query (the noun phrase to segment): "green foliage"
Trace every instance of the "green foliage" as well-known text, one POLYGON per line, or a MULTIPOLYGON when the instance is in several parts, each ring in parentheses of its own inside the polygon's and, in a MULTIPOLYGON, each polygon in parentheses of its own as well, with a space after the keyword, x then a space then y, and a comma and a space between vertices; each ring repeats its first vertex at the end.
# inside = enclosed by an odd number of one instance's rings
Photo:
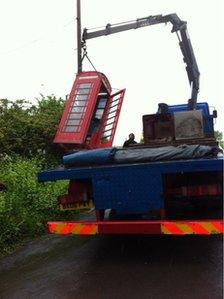
POLYGON ((140 139, 140 143, 139 141, 140 144, 144 144, 144 138, 143 133, 140 139))
POLYGON ((59 150, 53 143, 53 139, 56 131, 57 125, 60 119, 64 105, 64 100, 60 98, 58 99, 54 96, 50 96, 46 97, 42 96, 37 101, 37 105, 32 105, 28 102, 24 100, 11 101, 6 99, 0 99, 0 153, 9 154, 7 155, 17 154, 23 157, 31 157, 39 155, 43 155, 50 161, 54 161, 58 156, 59 150))
POLYGON ((224 149, 224 146, 223 133, 219 131, 215 131, 215 137, 219 143, 220 147, 224 149))
POLYGON ((50 220, 65 219, 68 215, 72 216, 72 213, 59 212, 56 197, 67 192, 67 182, 45 183, 37 183, 37 174, 41 168, 41 161, 34 159, 29 160, 19 157, 15 157, 11 158, 3 155, 0 159, 0 179, 7 187, 7 191, 0 192, 0 248, 5 250, 24 239, 31 238, 46 231, 46 222, 50 220))
POLYGON ((6 251, 22 241, 41 234, 46 231, 46 223, 50 220, 65 219, 74 215, 74 212, 59 212, 57 204, 57 197, 67 192, 67 182, 46 183, 42 184, 37 182, 37 175, 39 171, 59 164, 58 158, 61 154, 58 148, 53 144, 53 140, 64 106, 64 100, 60 98, 58 100, 55 96, 41 97, 37 101, 37 105, 32 105, 28 102, 24 100, 11 101, 6 99, 0 99, 0 182, 4 183, 8 190, 0 192, 0 249, 6 251))

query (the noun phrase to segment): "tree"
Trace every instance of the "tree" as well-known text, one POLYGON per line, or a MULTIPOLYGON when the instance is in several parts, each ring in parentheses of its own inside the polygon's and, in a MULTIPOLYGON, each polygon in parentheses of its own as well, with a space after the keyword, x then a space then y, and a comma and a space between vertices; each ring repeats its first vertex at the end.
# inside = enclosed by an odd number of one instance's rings
POLYGON ((57 99, 55 96, 48 96, 46 97, 42 96, 37 101, 37 105, 32 105, 27 101, 23 100, 11 101, 7 99, 0 99, 0 153, 9 155, 16 154, 25 157, 31 157, 43 154, 49 157, 55 157, 58 155, 59 151, 58 147, 53 144, 53 140, 64 106, 64 101, 61 97, 57 99))
POLYGON ((222 147, 224 150, 224 146, 223 133, 219 131, 215 131, 215 137, 219 143, 220 147, 222 147))

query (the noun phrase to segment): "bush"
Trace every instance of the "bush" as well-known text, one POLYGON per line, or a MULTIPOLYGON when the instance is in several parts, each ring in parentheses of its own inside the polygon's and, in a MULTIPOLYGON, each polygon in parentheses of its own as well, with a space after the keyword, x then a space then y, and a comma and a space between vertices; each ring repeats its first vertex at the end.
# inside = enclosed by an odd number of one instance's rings
POLYGON ((22 100, 11 101, 7 99, 0 99, 0 154, 14 155, 15 154, 25 157, 33 157, 41 154, 47 157, 48 161, 56 161, 61 154, 60 148, 57 145, 53 144, 53 141, 56 131, 64 106, 64 100, 61 98, 56 98, 54 95, 46 97, 42 96, 38 99, 36 105, 31 105, 28 101, 22 100))
POLYGON ((66 193, 67 187, 67 182, 42 183, 38 183, 37 178, 37 173, 41 170, 41 166, 43 162, 35 158, 29 160, 21 157, 16 157, 2 156, 0 159, 1 160, 0 171, 0 180, 6 185, 7 189, 6 191, 0 193, 0 249, 8 250, 10 247, 24 239, 30 238, 43 233, 46 229, 46 222, 50 220, 56 220, 66 216, 66 214, 58 210, 56 198, 59 195, 66 193))

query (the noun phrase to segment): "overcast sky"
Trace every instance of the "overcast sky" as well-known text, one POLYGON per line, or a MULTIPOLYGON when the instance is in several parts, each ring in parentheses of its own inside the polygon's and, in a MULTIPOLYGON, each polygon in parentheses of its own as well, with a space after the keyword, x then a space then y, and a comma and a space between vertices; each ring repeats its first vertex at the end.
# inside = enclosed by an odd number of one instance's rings
MULTIPOLYGON (((63 97, 70 92, 77 68, 76 51, 76 0, 0 0, 0 98, 6 98, 13 99, 24 98, 34 102, 36 97, 41 93, 45 95, 53 94, 63 97)), ((88 41, 88 53, 97 70, 105 73, 114 88, 127 88, 115 140, 116 145, 122 144, 129 132, 134 132, 138 142, 142 133, 142 115, 156 113, 158 102, 165 102, 169 104, 185 104, 190 96, 190 89, 185 68, 176 35, 171 33, 171 26, 162 24, 121 33, 88 41)), ((177 13, 181 19, 188 22, 188 29, 198 64, 201 73, 199 102, 205 101, 218 110, 218 119, 216 123, 216 129, 223 131, 224 117, 223 101, 224 33, 223 18, 224 0, 136 0, 82 0, 82 26, 89 28, 130 20, 151 15, 160 14, 177 13)), ((84 71, 93 70, 88 63, 84 63, 84 71)))

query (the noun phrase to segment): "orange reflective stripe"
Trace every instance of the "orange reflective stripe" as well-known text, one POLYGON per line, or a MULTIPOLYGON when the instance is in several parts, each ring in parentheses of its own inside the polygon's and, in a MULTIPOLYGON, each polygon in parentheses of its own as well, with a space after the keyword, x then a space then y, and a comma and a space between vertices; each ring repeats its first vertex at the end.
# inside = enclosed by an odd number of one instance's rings
POLYGON ((187 224, 191 227, 195 234, 209 234, 208 230, 207 230, 199 223, 189 223, 187 224))
POLYGON ((217 222, 210 221, 212 222, 206 221, 201 221, 197 222, 165 222, 161 224, 161 233, 164 234, 184 235, 187 234, 198 234, 202 235, 217 234, 223 233, 223 226, 221 222, 215 221, 217 222))
POLYGON ((217 230, 212 223, 208 222, 202 222, 201 225, 211 234, 217 234, 217 230))
POLYGON ((216 228, 219 233, 223 233, 224 231, 223 227, 223 223, 219 222, 213 222, 213 226, 216 228))
POLYGON ((169 222, 167 222, 161 225, 164 226, 167 232, 163 232, 163 233, 170 234, 184 234, 184 233, 175 223, 169 222))
POLYGON ((98 232, 98 227, 96 224, 90 223, 92 224, 76 223, 56 222, 57 223, 48 223, 48 229, 50 233, 52 233, 64 235, 68 234, 83 235, 90 235, 97 234, 98 232))
MULTIPOLYGON (((188 235, 193 234, 200 235, 223 234, 223 222, 220 220, 214 220, 207 221, 203 220, 187 221, 176 221, 168 220, 170 221, 151 221, 142 223, 148 228, 152 227, 156 222, 157 228, 157 233, 169 235, 188 235), (160 225, 160 231, 158 228, 160 225)), ((109 222, 102 223, 104 222, 48 222, 48 231, 51 233, 64 235, 68 234, 83 235, 92 235, 96 234, 111 233, 109 232, 102 230, 103 225, 107 226, 109 222), (98 231, 98 227, 100 227, 100 232, 98 231)), ((130 226, 130 231, 134 225, 130 220, 128 223, 122 222, 110 222, 109 225, 114 229, 112 233, 119 233, 123 225, 130 226)), ((139 229, 139 233, 144 233, 144 230, 139 229)), ((132 230, 134 234, 137 230, 132 230)), ((136 226, 140 224, 136 222, 136 226)))
POLYGON ((55 228, 55 233, 57 234, 61 234, 61 230, 62 231, 64 227, 64 223, 58 223, 55 228))
POLYGON ((85 234, 83 235, 87 234, 85 235, 96 234, 97 232, 97 226, 93 224, 88 224, 84 225, 80 231, 80 234, 85 234))
POLYGON ((190 226, 186 223, 177 223, 176 226, 185 234, 193 234, 194 232, 190 226))
POLYGON ((68 224, 64 224, 64 225, 61 231, 61 234, 67 234, 71 233, 71 232, 73 229, 75 225, 75 224, 70 223, 68 224))
POLYGON ((161 226, 161 233, 164 234, 172 234, 166 227, 163 223, 161 226))
POLYGON ((51 223, 49 224, 48 225, 48 229, 50 233, 54 233, 56 231, 57 223, 51 223))
POLYGON ((83 226, 83 224, 79 223, 78 223, 74 225, 74 227, 71 232, 73 234, 80 234, 80 232, 83 226))

